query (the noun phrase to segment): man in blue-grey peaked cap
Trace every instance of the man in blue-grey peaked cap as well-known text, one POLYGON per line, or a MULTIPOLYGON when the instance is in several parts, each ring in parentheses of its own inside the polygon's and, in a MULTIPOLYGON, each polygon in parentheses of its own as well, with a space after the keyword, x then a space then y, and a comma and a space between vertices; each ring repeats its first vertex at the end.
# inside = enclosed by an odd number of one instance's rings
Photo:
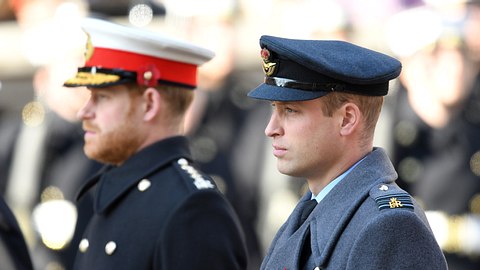
POLYGON ((373 145, 374 131, 390 81, 398 77, 401 71, 401 63, 392 57, 344 41, 310 40, 296 40, 263 35, 260 40, 262 63, 266 81, 249 93, 249 97, 270 101, 274 110, 264 133, 272 139, 273 154, 277 159, 277 169, 283 174, 306 179, 309 190, 301 199, 285 223, 277 233, 262 264, 261 269, 390 269, 447 269, 446 261, 435 239, 424 212, 413 198, 396 184, 397 174, 385 151, 373 145))

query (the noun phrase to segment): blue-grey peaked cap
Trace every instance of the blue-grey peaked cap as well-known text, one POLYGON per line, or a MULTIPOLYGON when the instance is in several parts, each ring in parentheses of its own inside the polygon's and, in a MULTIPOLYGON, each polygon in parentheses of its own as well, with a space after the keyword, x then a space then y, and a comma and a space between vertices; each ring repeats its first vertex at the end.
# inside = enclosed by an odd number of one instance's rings
POLYGON ((264 71, 266 75, 263 83, 248 93, 249 97, 260 99, 280 101, 294 101, 314 99, 323 96, 332 91, 339 91, 371 96, 382 96, 387 94, 389 81, 398 77, 401 71, 401 63, 396 59, 384 54, 343 41, 329 40, 300 40, 283 38, 264 35, 260 38, 261 54, 263 61, 264 71))

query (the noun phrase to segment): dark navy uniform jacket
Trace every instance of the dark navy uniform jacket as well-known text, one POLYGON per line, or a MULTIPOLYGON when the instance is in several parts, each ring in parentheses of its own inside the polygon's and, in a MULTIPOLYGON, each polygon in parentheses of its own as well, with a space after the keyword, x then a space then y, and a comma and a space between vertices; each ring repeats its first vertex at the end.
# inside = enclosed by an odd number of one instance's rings
POLYGON ((162 269, 166 270, 185 269, 245 269, 247 264, 244 236, 234 211, 224 197, 216 188, 212 179, 200 172, 191 165, 187 140, 183 137, 172 137, 156 143, 140 151, 119 167, 108 167, 87 183, 80 193, 80 197, 95 184, 94 215, 89 224, 80 243, 74 268, 87 270, 100 269, 162 269))
POLYGON ((5 270, 29 270, 33 269, 29 253, 21 231, 13 214, 1 196, 0 197, 0 269, 5 270))
POLYGON ((312 269, 390 269, 433 269, 438 270, 447 269, 445 259, 431 231, 423 211, 409 195, 394 183, 397 175, 385 152, 381 149, 375 149, 338 184, 330 192, 316 207, 304 223, 298 227, 301 206, 311 198, 311 193, 307 192, 275 237, 261 268, 271 270, 312 269), (312 251, 305 266, 300 266, 300 254, 305 246, 312 251), (311 239, 307 244, 305 239, 311 239))

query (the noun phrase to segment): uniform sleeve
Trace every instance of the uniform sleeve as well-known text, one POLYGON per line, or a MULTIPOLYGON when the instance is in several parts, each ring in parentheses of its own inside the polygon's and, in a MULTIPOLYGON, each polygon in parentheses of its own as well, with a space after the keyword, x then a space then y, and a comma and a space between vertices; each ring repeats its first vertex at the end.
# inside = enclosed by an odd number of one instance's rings
POLYGON ((225 199, 215 190, 197 192, 186 200, 179 208, 175 210, 166 227, 159 242, 155 260, 155 269, 194 269, 198 270, 233 269, 247 269, 247 259, 244 236, 238 221, 232 209, 225 199))
POLYGON ((28 249, 22 233, 13 214, 1 195, 0 197, 0 269, 9 269, 7 265, 15 265, 17 269, 28 270, 33 268, 28 249))
POLYGON ((447 269, 446 262, 444 257, 433 235, 420 219, 411 211, 399 210, 383 210, 388 211, 370 222, 368 226, 359 234, 359 238, 355 241, 352 252, 348 258, 347 269, 387 269, 434 270, 438 270, 447 269))

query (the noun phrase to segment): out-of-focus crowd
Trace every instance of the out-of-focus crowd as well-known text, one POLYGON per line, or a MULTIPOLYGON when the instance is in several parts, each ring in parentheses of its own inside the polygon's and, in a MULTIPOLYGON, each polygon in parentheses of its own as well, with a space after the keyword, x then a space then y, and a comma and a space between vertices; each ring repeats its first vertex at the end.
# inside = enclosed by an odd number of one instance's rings
POLYGON ((89 91, 70 91, 61 84, 74 73, 83 60, 82 33, 78 27, 80 19, 87 16, 99 17, 174 36, 191 41, 215 51, 217 57, 200 68, 198 90, 187 118, 186 131, 192 142, 192 152, 204 172, 210 174, 237 211, 247 238, 251 269, 257 269, 275 233, 288 216, 306 188, 303 179, 292 179, 277 172, 268 141, 262 132, 270 113, 269 109, 246 97, 247 92, 262 82, 258 40, 262 33, 302 39, 342 39, 394 55, 402 62, 403 71, 392 87, 376 133, 376 144, 387 149, 399 174, 400 186, 410 192, 424 207, 435 235, 446 256, 450 269, 480 269, 480 128, 480 1, 440 0, 353 1, 349 0, 236 0, 213 1, 183 0, 104 1, 95 0, 0 0, 0 192, 14 212, 26 237, 36 269, 70 269, 80 236, 92 211, 90 201, 77 206, 75 195, 80 185, 99 168, 99 164, 86 158, 82 151, 83 143, 81 126, 75 117, 89 91))

